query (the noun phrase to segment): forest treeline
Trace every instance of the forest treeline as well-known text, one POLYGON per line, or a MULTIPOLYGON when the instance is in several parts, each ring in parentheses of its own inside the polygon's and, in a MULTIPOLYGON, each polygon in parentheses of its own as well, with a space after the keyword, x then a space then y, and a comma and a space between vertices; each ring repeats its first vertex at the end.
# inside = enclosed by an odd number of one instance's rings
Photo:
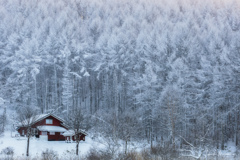
POLYGON ((31 106, 39 110, 39 113, 53 112, 66 118, 73 113, 76 108, 81 109, 86 119, 89 129, 99 134, 126 141, 126 146, 129 141, 147 140, 151 144, 168 144, 173 148, 183 148, 191 145, 204 147, 209 146, 223 149, 227 141, 234 141, 238 146, 240 135, 239 131, 240 119, 239 115, 240 99, 240 5, 238 1, 211 0, 204 2, 200 0, 97 0, 0 0, 0 92, 8 107, 18 110, 25 106, 31 106))

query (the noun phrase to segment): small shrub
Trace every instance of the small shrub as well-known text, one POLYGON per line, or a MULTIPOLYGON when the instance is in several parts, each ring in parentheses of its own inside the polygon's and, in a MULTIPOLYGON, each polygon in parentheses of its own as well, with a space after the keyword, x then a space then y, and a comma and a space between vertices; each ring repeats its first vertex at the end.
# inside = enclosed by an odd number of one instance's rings
POLYGON ((1 152, 2 155, 3 153, 4 157, 5 155, 4 160, 13 160, 14 150, 12 147, 6 147, 8 148, 4 148, 1 152))
POLYGON ((91 148, 87 155, 86 154, 86 158, 84 159, 89 160, 106 160, 110 159, 109 160, 113 159, 112 154, 105 150, 97 150, 93 148, 91 148))
POLYGON ((62 154, 61 159, 62 160, 80 160, 80 158, 76 155, 76 151, 74 150, 69 150, 71 151, 67 150, 62 154))
POLYGON ((165 146, 158 145, 151 148, 151 154, 159 157, 159 156, 163 159, 161 160, 176 159, 178 156, 178 152, 172 148, 173 147, 167 145, 165 146))
POLYGON ((134 151, 130 151, 132 152, 128 152, 127 154, 123 153, 120 153, 118 157, 119 160, 142 160, 141 155, 138 155, 140 154, 134 151))
POLYGON ((47 149, 46 151, 43 151, 41 155, 42 159, 43 160, 58 160, 58 155, 55 151, 47 149))
POLYGON ((150 151, 145 149, 141 151, 141 155, 143 160, 151 160, 152 159, 151 156, 150 151))
POLYGON ((93 150, 89 150, 91 151, 87 154, 86 159, 87 160, 100 160, 100 156, 101 158, 100 154, 96 151, 95 153, 93 150))
POLYGON ((12 147, 8 147, 2 150, 2 152, 3 154, 8 155, 13 155, 14 153, 14 149, 12 147))

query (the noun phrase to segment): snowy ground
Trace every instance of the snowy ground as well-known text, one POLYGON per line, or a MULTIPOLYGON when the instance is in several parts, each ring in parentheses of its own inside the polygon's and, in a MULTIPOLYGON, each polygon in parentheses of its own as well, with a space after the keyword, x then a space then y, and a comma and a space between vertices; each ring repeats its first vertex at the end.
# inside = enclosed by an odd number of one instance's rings
POLYGON ((225 148, 226 149, 222 151, 221 149, 219 152, 220 155, 230 156, 234 156, 236 152, 236 147, 234 143, 235 142, 230 142, 230 141, 226 144, 225 148))
MULTIPOLYGON (((65 157, 69 155, 75 155, 75 151, 76 143, 66 143, 63 141, 45 141, 34 138, 31 138, 30 143, 30 157, 38 159, 38 157, 41 157, 42 152, 47 150, 48 149, 52 150, 56 152, 59 158, 63 159, 65 159, 61 157, 65 157)), ((27 140, 25 137, 15 137, 16 132, 14 133, 9 132, 11 131, 6 131, 3 136, 0 137, 0 152, 7 147, 12 147, 14 150, 14 157, 17 159, 21 159, 26 156, 26 152, 27 140)), ((101 143, 99 143, 99 140, 94 140, 89 137, 91 136, 86 136, 86 140, 85 142, 81 141, 79 147, 79 151, 80 157, 85 156, 83 155, 87 154, 91 147, 92 148, 96 148, 100 149, 106 147, 101 143)), ((236 151, 236 147, 235 147, 233 142, 227 142, 226 146, 224 151, 219 150, 218 155, 224 159, 239 159, 234 156, 236 151)), ((129 146, 130 151, 132 149, 137 151, 141 151, 144 148, 143 143, 136 143, 129 146)), ((215 157, 215 151, 210 151, 209 149, 208 156, 206 156, 210 159, 215 157)), ((124 148, 120 146, 119 150, 124 150, 124 148)), ((4 155, 0 155, 0 159, 4 155)), ((124 143, 122 143, 122 146, 124 146, 124 143)))
MULTIPOLYGON (((61 156, 66 153, 71 151, 75 154, 75 149, 76 143, 66 143, 63 141, 41 141, 36 138, 31 138, 30 143, 30 156, 33 157, 37 157, 41 156, 42 151, 46 151, 46 149, 50 149, 57 152, 59 156, 61 156)), ((27 139, 24 137, 17 137, 19 138, 14 137, 16 133, 12 133, 13 137, 12 138, 11 133, 10 131, 6 131, 3 136, 0 137, 0 151, 5 148, 8 147, 12 147, 14 150, 14 157, 22 157, 26 155, 27 139)), ((91 147, 95 147, 101 145, 96 142, 94 142, 88 135, 85 142, 81 141, 79 147, 79 155, 83 155, 87 153, 91 147)))

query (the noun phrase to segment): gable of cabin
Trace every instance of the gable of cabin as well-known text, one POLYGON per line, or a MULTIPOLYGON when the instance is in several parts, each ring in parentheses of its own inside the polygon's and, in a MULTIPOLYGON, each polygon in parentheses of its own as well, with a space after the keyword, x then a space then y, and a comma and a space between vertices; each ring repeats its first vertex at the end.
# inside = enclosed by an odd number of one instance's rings
POLYGON ((63 121, 62 121, 59 119, 58 119, 51 115, 48 116, 37 122, 33 125, 33 127, 42 126, 42 125, 46 126, 44 125, 49 126, 60 126, 66 129, 68 129, 64 126, 63 125, 63 121))

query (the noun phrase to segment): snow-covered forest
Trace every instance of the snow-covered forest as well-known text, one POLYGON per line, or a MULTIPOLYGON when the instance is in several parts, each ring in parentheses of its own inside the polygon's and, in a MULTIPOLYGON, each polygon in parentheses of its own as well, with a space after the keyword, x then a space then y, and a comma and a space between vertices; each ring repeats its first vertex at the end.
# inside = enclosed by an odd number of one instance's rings
POLYGON ((223 149, 228 141, 233 141, 237 147, 240 141, 240 119, 239 115, 240 103, 240 2, 236 0, 210 0, 206 1, 198 0, 9 0, 0 0, 0 95, 5 107, 18 111, 27 106, 37 109, 41 113, 47 113, 52 112, 66 119, 77 109, 81 109, 86 121, 86 129, 96 134, 111 138, 113 143, 117 143, 116 139, 126 141, 126 147, 129 141, 147 141, 151 146, 158 145, 164 145, 174 150, 189 150, 195 148, 202 150, 207 147, 223 149))

